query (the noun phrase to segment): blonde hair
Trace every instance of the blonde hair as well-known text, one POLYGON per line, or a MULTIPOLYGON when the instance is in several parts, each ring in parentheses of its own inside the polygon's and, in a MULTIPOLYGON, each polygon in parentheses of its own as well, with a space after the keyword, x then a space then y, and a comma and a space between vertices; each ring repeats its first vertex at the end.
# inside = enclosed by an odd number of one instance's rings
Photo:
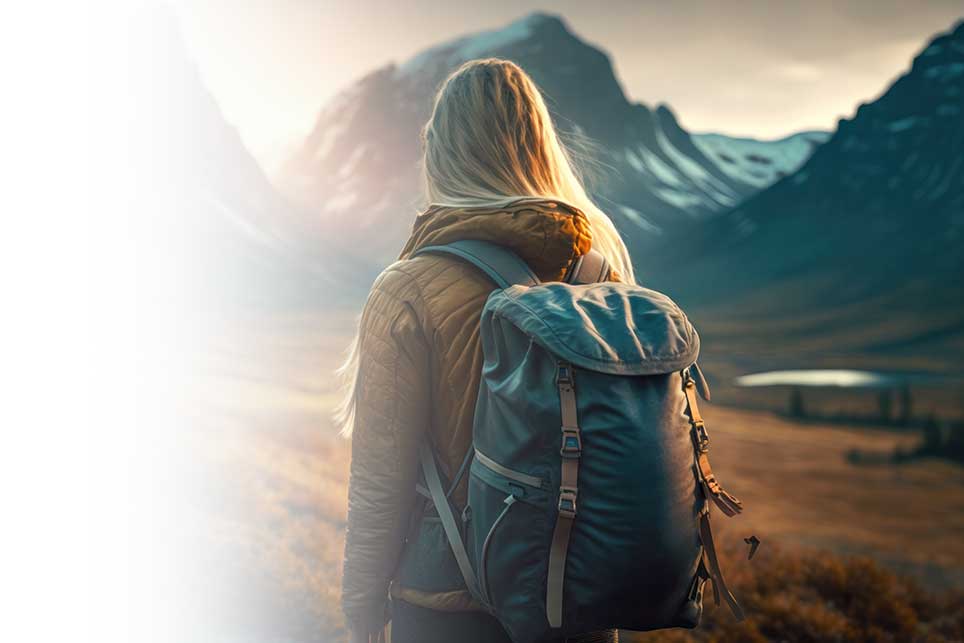
MULTIPOLYGON (((591 146, 591 142, 575 133, 564 145, 560 139, 540 90, 526 72, 513 62, 495 57, 466 61, 445 79, 436 95, 431 116, 422 129, 420 138, 424 149, 421 165, 424 195, 429 204, 456 207, 499 207, 525 200, 551 199, 573 206, 586 214, 592 234, 592 247, 604 255, 623 281, 632 282, 636 279, 626 246, 609 217, 593 203, 585 191, 583 170, 573 160, 580 150, 591 146)), ((344 364, 337 371, 345 383, 344 397, 336 412, 336 420, 344 435, 351 435, 354 418, 355 387, 358 374, 359 338, 355 335, 344 364)), ((593 162, 588 153, 580 161, 593 162)))

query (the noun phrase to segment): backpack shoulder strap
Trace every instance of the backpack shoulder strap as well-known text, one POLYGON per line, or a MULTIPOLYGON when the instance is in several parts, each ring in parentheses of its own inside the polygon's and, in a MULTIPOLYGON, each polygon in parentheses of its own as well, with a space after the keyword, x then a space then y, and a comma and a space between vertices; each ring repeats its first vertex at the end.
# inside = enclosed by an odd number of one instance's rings
POLYGON ((479 240, 461 240, 444 245, 426 246, 415 252, 412 256, 431 253, 452 255, 472 264, 482 271, 502 289, 515 285, 535 286, 541 282, 525 262, 514 253, 496 244, 479 240))
POLYGON ((601 253, 595 250, 590 250, 588 253, 577 258, 570 267, 563 280, 568 283, 576 285, 580 285, 600 282, 605 280, 610 272, 610 268, 609 263, 601 253))
POLYGON ((478 596, 478 580, 469 560, 468 554, 447 496, 442 485, 440 476, 431 447, 426 439, 421 443, 419 454, 422 470, 432 502, 439 516, 442 526, 468 590, 473 597, 478 596))

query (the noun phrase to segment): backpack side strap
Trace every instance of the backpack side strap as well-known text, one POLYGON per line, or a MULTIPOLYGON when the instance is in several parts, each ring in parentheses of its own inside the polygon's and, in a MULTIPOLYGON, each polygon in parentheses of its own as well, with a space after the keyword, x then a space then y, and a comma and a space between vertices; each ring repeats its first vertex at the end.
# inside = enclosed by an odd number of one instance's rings
POLYGON ((420 457, 422 468, 431 498, 440 519, 454 556, 469 591, 475 598, 478 594, 478 584, 477 577, 472 567, 449 501, 443 488, 434 456, 427 440, 424 440, 420 447, 420 457))
MULTIPOLYGON (((706 388, 705 381, 694 362, 693 367, 680 371, 686 403, 686 413, 690 422, 695 459, 695 472, 707 500, 712 500, 725 515, 732 516, 743 511, 742 502, 724 490, 715 477, 710 466, 708 456, 709 438, 697 402, 697 383, 692 374, 691 369, 696 371, 702 383, 702 388, 706 388)), ((703 547, 703 559, 713 584, 715 603, 719 604, 721 594, 738 622, 745 618, 743 610, 727 586, 720 568, 709 520, 709 508, 708 503, 701 511, 698 519, 700 539, 703 547)))
POLYGON ((709 437, 697 403, 696 383, 688 368, 681 373, 683 381, 683 389, 686 399, 686 412, 692 428, 692 436, 695 452, 698 476, 708 500, 712 500, 725 515, 732 516, 742 512, 742 502, 727 492, 717 480, 711 468, 708 456, 709 437))
POLYGON ((745 616, 741 606, 727 586, 720 567, 712 534, 710 527, 708 506, 700 513, 699 522, 700 539, 703 546, 703 557, 713 585, 715 603, 719 606, 721 594, 738 622, 744 620, 745 616))

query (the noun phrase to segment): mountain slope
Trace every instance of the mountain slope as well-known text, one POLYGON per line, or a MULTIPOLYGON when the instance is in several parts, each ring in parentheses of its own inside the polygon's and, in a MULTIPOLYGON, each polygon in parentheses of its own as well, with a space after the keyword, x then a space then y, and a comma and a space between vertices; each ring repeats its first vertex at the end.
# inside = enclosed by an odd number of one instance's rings
POLYGON ((761 188, 765 188, 799 168, 812 154, 814 150, 830 138, 831 133, 819 131, 808 131, 797 133, 778 140, 765 141, 749 138, 732 137, 714 133, 690 134, 694 144, 726 173, 735 179, 761 188))
MULTIPOLYGON (((461 37, 426 50, 400 65, 391 64, 368 75, 340 94, 322 110, 315 127, 297 154, 287 163, 279 182, 287 194, 314 210, 323 224, 338 229, 346 244, 377 267, 395 258, 420 204, 417 165, 419 156, 418 131, 430 115, 435 90, 449 73, 465 60, 492 55, 512 60, 523 66, 543 91, 563 137, 577 144, 589 137, 598 145, 584 152, 589 169, 596 175, 590 184, 592 194, 630 240, 643 246, 685 219, 703 218, 736 205, 767 182, 762 177, 730 172, 726 162, 691 139, 665 104, 653 109, 626 99, 606 54, 573 35, 559 17, 536 12, 499 30, 461 37)), ((782 157, 799 156, 796 165, 812 151, 805 146, 785 147, 782 157)), ((756 152, 765 158, 764 142, 756 152)))
POLYGON ((964 63, 964 23, 933 40, 913 62, 912 67, 877 100, 860 106, 852 119, 841 121, 836 132, 798 171, 752 197, 738 207, 671 240, 659 254, 648 257, 643 277, 699 310, 720 339, 733 340, 755 356, 768 352, 782 359, 804 345, 810 352, 794 356, 796 366, 826 364, 842 355, 880 363, 899 358, 909 368, 962 370, 959 359, 964 351, 964 291, 959 284, 964 268, 964 63), (757 337, 752 347, 739 335, 757 337))
POLYGON ((323 251, 304 242, 299 230, 305 219, 275 188, 243 144, 235 128, 227 123, 189 56, 175 16, 169 10, 157 9, 144 20, 144 33, 137 40, 148 69, 142 69, 133 86, 130 131, 145 195, 144 207, 159 214, 142 220, 143 247, 158 254, 159 272, 173 268, 184 271, 184 292, 193 291, 206 306, 234 302, 275 303, 308 301, 324 287, 330 286, 330 273, 320 270, 317 257, 323 251))

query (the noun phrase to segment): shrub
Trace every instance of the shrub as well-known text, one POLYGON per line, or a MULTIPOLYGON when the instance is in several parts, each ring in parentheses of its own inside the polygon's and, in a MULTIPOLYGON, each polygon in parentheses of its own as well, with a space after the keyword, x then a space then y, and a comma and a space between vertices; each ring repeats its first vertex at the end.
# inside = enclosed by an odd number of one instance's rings
POLYGON ((697 630, 656 632, 647 634, 623 634, 621 641, 671 642, 690 641, 730 642, 785 641, 893 642, 914 641, 964 641, 964 593, 955 590, 942 592, 925 591, 916 581, 896 575, 869 558, 837 556, 826 552, 789 553, 765 543, 752 561, 738 560, 734 552, 730 551, 724 568, 728 582, 747 614, 746 621, 737 624, 725 606, 714 606, 710 589, 706 591, 703 623, 697 630))

